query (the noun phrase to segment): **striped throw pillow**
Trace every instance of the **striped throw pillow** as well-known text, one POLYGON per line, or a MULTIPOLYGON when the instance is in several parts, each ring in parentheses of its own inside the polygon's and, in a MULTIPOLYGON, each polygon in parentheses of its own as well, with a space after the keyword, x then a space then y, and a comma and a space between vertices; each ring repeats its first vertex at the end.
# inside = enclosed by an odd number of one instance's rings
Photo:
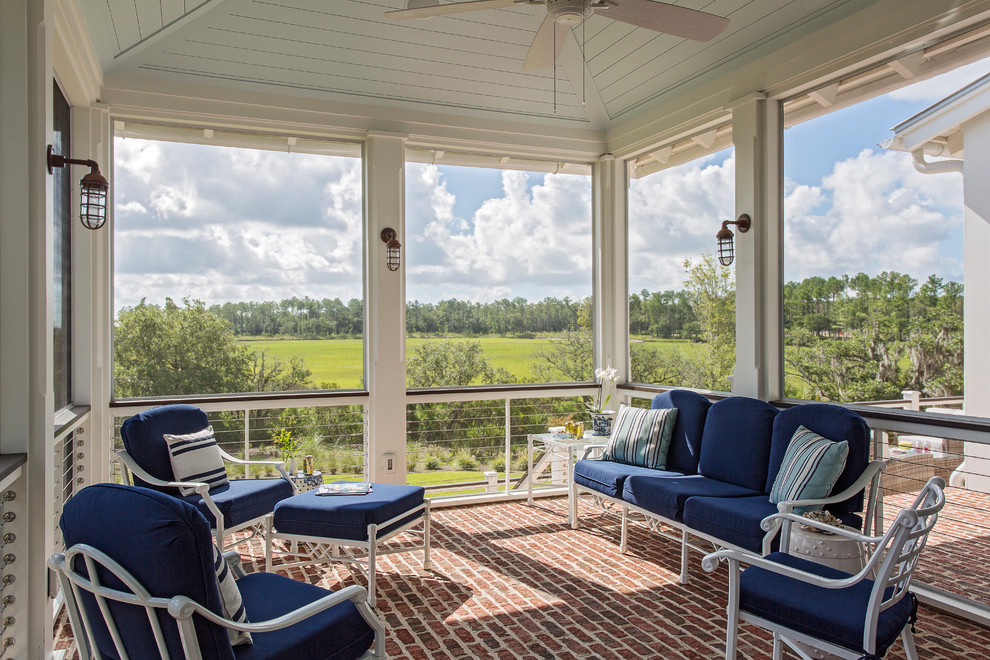
MULTIPOLYGON (((249 623, 243 603, 242 597, 235 579, 219 549, 214 543, 213 548, 215 571, 220 595, 223 617, 241 623, 249 623)), ((227 628, 228 637, 232 646, 244 644, 254 644, 250 632, 234 630, 227 628)))
POLYGON ((622 405, 618 411, 610 438, 602 456, 604 460, 662 470, 666 468, 666 459, 677 414, 677 408, 661 409, 638 409, 622 405))
MULTIPOLYGON (((776 504, 780 502, 809 499, 817 499, 827 497, 844 469, 848 453, 848 445, 846 441, 835 442, 813 432, 802 425, 794 433, 786 451, 778 474, 770 491, 770 502, 776 504)), ((800 514, 821 507, 813 506, 795 507, 794 513, 800 514)))
MULTIPOLYGON (((211 490, 229 483, 227 477, 224 464, 214 437, 212 426, 194 433, 183 435, 164 434, 164 438, 168 446, 173 474, 176 481, 204 482, 209 484, 211 490)), ((193 495, 196 491, 190 487, 179 487, 181 495, 193 495)))

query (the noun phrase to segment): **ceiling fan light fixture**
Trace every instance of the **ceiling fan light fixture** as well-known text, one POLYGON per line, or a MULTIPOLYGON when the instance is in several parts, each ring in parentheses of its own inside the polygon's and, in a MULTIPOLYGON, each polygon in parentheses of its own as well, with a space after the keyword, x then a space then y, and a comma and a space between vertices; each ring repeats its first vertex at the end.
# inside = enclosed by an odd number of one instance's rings
POLYGON ((439 0, 407 0, 406 5, 406 9, 420 9, 425 7, 438 6, 439 4, 439 0))
POLYGON ((588 16, 592 13, 592 8, 591 3, 586 0, 547 0, 547 12, 553 21, 561 25, 572 26, 579 24, 588 16))

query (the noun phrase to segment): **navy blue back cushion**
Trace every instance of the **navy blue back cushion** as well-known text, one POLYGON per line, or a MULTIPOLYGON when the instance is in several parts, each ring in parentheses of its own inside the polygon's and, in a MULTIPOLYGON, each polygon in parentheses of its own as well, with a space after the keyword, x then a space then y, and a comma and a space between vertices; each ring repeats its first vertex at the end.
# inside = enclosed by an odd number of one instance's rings
MULTIPOLYGON (((802 425, 825 438, 836 442, 847 441, 849 449, 845 467, 831 491, 836 494, 849 487, 862 474, 869 462, 870 432, 865 420, 851 410, 831 404, 805 404, 782 410, 774 421, 769 470, 766 483, 766 493, 770 491, 779 471, 788 445, 798 427, 802 425)), ((861 511, 863 506, 863 492, 842 503, 827 506, 828 510, 838 513, 861 511)))
POLYGON ((708 412, 703 435, 698 472, 710 478, 741 486, 759 492, 763 491, 767 476, 773 426, 778 410, 765 401, 744 397, 731 397, 714 403, 708 412))
POLYGON ((665 409, 676 408, 678 411, 667 456, 666 469, 691 474, 697 473, 703 432, 708 411, 712 404, 707 398, 700 394, 689 390, 671 390, 656 395, 652 402, 652 409, 665 409))
MULTIPOLYGON (((166 481, 174 480, 168 448, 163 436, 165 433, 177 435, 192 433, 206 428, 209 424, 206 413, 197 407, 184 404, 174 404, 149 409, 127 419, 121 426, 121 435, 125 449, 137 464, 153 476, 166 481)), ((157 488, 135 478, 135 485, 144 486, 170 493, 177 493, 177 489, 165 489, 157 488)))
MULTIPOLYGON (((154 597, 185 595, 222 616, 212 551, 213 541, 210 528, 202 514, 192 505, 153 490, 114 484, 96 484, 82 490, 65 504, 60 523, 66 547, 81 543, 89 545, 105 553, 131 573, 154 597)), ((115 602, 111 608, 130 657, 135 658, 160 657, 144 609, 115 602)), ((194 616, 204 658, 233 659, 233 654, 225 630, 194 616)), ((84 606, 96 633, 97 644, 106 657, 118 657, 94 598, 84 597, 84 606)), ((158 615, 172 657, 184 657, 175 621, 164 609, 158 615)), ((130 591, 108 572, 101 571, 100 580, 107 587, 130 591)), ((87 574, 81 558, 77 558, 75 569, 82 574, 87 574)))

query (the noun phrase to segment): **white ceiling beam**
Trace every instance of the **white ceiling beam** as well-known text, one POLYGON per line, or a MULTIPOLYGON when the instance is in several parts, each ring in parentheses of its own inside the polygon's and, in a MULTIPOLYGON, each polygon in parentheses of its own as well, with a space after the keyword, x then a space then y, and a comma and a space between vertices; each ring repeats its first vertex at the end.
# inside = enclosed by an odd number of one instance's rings
POLYGON ((809 92, 808 96, 820 105, 825 108, 831 107, 834 104, 838 94, 839 84, 837 82, 819 89, 809 92))
POLYGON ((718 133, 717 129, 712 129, 703 133, 691 137, 692 141, 700 146, 704 149, 710 149, 714 144, 718 133))
POLYGON ((888 66, 906 80, 916 77, 921 71, 923 62, 926 56, 924 51, 917 51, 899 59, 889 62, 888 66))
POLYGON ((114 57, 114 67, 128 61, 162 39, 169 36, 190 23, 201 18, 209 12, 224 4, 227 0, 207 0, 207 1, 175 20, 135 43, 125 48, 114 57))
POLYGON ((656 161, 662 164, 666 164, 670 159, 673 149, 673 145, 666 145, 660 149, 649 153, 649 155, 656 161))

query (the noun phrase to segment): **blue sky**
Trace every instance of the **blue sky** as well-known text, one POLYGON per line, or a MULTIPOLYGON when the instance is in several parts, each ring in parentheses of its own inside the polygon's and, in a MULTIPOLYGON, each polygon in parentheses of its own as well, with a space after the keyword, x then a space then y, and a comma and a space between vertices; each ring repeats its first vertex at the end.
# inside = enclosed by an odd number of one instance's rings
MULTIPOLYGON (((361 172, 358 160, 117 138, 115 142, 115 307, 191 297, 211 302, 300 298, 361 298, 361 172)), ((962 187, 960 174, 925 176, 912 171, 908 154, 882 151, 876 144, 890 136, 889 128, 989 71, 989 59, 791 128, 785 134, 785 275, 786 279, 896 270, 923 280, 930 274, 962 281, 962 187)), ((409 163, 407 167, 406 257, 408 298, 428 302, 454 297, 483 302, 503 298, 585 297, 591 292, 591 178, 409 163)), ((714 250, 719 221, 733 216, 734 157, 731 149, 631 182, 629 205, 630 291, 676 289, 684 285, 684 261, 714 250)))

